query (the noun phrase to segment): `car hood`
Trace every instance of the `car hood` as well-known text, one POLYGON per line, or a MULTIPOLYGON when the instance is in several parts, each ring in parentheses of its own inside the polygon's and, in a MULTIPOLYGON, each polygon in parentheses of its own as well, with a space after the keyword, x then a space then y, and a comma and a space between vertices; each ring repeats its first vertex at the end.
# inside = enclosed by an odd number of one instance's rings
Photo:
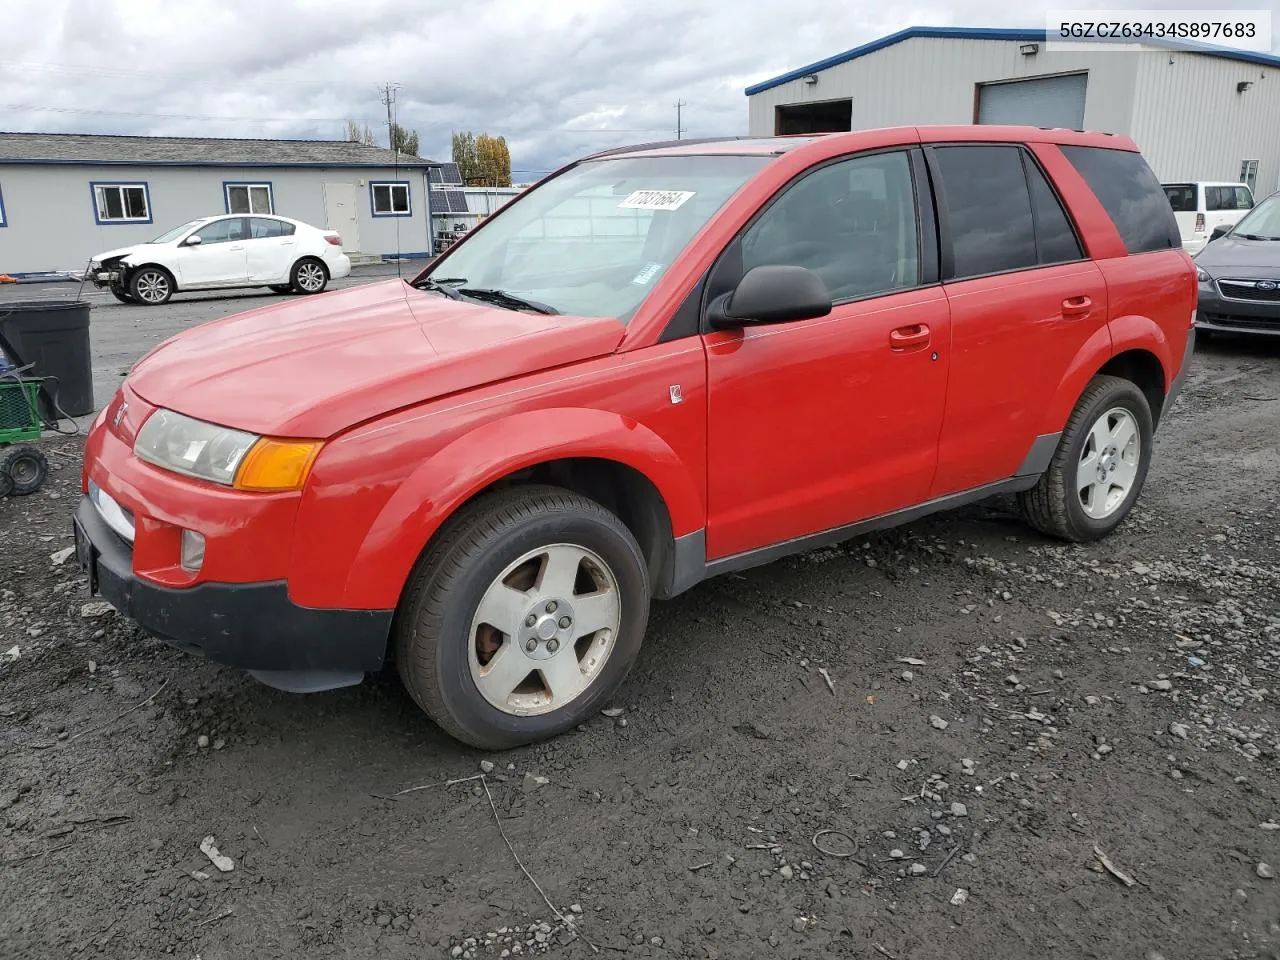
POLYGON ((132 246, 119 248, 95 254, 92 258, 92 262, 101 263, 108 259, 127 256, 139 249, 141 247, 147 247, 151 244, 136 244, 132 246))
POLYGON ((1251 278, 1280 278, 1280 241, 1253 241, 1229 235, 1213 241, 1205 246, 1195 258, 1195 264, 1215 276, 1222 276, 1225 270, 1251 278))
POLYGON ((128 376, 129 387, 147 402, 211 422, 266 435, 326 438, 370 418, 454 392, 613 352, 625 331, 617 319, 543 315, 464 302, 417 290, 397 279, 282 302, 199 326, 163 342, 140 360, 128 376))

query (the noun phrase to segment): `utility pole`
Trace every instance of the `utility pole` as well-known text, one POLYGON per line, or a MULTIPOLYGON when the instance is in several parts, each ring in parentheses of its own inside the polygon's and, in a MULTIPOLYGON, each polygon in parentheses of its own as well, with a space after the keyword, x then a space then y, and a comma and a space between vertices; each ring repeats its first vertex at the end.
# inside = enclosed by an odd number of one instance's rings
POLYGON ((677 101, 675 105, 677 112, 677 118, 676 139, 681 141, 683 132, 682 119, 682 108, 688 103, 682 99, 677 101))
POLYGON ((386 106, 389 149, 396 149, 393 134, 394 122, 393 113, 393 109, 399 84, 387 83, 383 88, 381 102, 386 106))

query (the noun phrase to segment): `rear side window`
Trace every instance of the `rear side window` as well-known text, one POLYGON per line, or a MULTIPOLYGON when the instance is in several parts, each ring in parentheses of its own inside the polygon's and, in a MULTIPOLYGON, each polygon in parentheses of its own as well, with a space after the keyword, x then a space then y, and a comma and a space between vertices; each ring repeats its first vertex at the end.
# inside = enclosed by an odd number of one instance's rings
POLYGON ((1235 210, 1235 190, 1231 187, 1209 186, 1205 188, 1206 211, 1235 210))
POLYGON ((938 146, 933 153, 941 177, 953 262, 948 279, 959 279, 1033 267, 1037 264, 1034 220, 1019 147, 1013 146, 983 146, 938 146))
POLYGON ((1174 212, 1196 212, 1197 208, 1196 188, 1194 184, 1167 184, 1163 188, 1174 212))
POLYGON ((1086 182, 1111 218, 1130 254, 1177 248, 1181 245, 1179 229, 1168 199, 1151 169, 1139 153, 1116 149, 1076 146, 1061 146, 1061 150, 1086 182))
POLYGON ((1056 264, 1083 259, 1083 252, 1074 230, 1058 197, 1037 165, 1029 156, 1023 154, 1024 167, 1034 215, 1037 258, 1040 265, 1056 264))

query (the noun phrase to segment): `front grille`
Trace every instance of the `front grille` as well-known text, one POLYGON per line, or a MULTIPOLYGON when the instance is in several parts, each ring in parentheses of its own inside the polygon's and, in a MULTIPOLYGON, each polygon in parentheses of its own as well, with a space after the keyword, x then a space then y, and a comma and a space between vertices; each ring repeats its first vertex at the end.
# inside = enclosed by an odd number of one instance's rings
POLYGON ((1264 302, 1275 302, 1280 303, 1280 280, 1267 280, 1219 279, 1218 284, 1221 295, 1225 298, 1245 301, 1264 302), (1270 289, 1257 287, 1257 283, 1272 284, 1270 289))

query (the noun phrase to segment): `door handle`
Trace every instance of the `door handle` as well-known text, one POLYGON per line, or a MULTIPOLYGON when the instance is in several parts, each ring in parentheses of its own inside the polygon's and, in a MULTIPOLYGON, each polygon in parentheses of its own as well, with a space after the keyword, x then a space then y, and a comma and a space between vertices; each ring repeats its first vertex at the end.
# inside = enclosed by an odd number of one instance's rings
POLYGON ((1092 307, 1092 299, 1085 295, 1063 299, 1062 306, 1062 315, 1066 318, 1083 318, 1090 314, 1092 307))
POLYGON ((924 324, 916 324, 895 329, 890 332, 889 339, 891 349, 900 352, 921 348, 929 344, 931 337, 931 332, 928 326, 924 324))
POLYGON ((243 250, 244 248, 242 244, 235 244, 228 247, 228 250, 232 251, 243 250))

